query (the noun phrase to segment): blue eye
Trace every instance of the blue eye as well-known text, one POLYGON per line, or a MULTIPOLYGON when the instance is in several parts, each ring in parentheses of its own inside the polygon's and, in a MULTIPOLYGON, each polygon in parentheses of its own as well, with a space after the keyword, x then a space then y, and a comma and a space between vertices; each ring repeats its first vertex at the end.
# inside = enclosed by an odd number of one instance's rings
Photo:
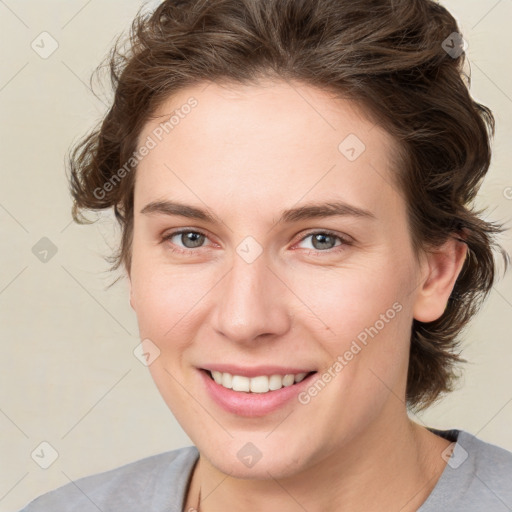
POLYGON ((330 254, 342 251, 348 246, 352 244, 351 240, 330 231, 314 231, 301 238, 300 243, 310 238, 311 240, 309 247, 304 247, 304 249, 308 249, 308 254, 320 255, 324 252, 326 256, 330 254))
MULTIPOLYGON (((308 254, 314 254, 319 255, 323 253, 331 254, 343 250, 348 246, 352 244, 351 240, 330 231, 316 231, 303 236, 298 243, 301 243, 308 239, 311 239, 311 246, 304 248, 308 250, 308 254)), ((170 250, 173 252, 188 255, 193 255, 197 252, 193 249, 200 249, 205 247, 204 242, 208 239, 207 235, 199 231, 187 229, 180 229, 167 234, 162 238, 162 242, 166 241, 170 241, 170 250)))
POLYGON ((185 247, 191 249, 199 247, 203 243, 206 236, 201 233, 193 231, 178 231, 180 232, 175 232, 170 235, 165 239, 171 239, 178 235, 180 236, 179 240, 185 247))
POLYGON ((301 242, 311 237, 311 241, 312 249, 324 252, 338 246, 347 244, 347 240, 333 233, 326 231, 316 231, 318 232, 311 233, 302 238, 301 242), (336 244, 337 239, 341 243, 336 244))
POLYGON ((195 251, 192 250, 196 248, 201 248, 203 242, 207 239, 206 235, 198 231, 188 230, 184 229, 169 233, 162 238, 162 241, 171 241, 172 246, 176 246, 179 248, 171 247, 172 252, 187 253, 191 254, 195 251), (171 240, 176 237, 181 242, 183 249, 171 240))

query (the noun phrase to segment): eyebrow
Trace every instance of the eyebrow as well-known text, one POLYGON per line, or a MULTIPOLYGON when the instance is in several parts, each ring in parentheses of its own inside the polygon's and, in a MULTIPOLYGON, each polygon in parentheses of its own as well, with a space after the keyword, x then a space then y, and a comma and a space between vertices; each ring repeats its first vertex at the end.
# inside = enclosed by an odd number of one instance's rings
MULTIPOLYGON (((368 210, 345 203, 341 201, 335 201, 324 203, 311 203, 301 206, 281 211, 277 224, 290 223, 317 218, 324 218, 338 216, 345 216, 368 219, 376 219, 375 214, 368 210)), ((140 212, 142 214, 162 214, 172 216, 180 216, 192 219, 206 221, 213 224, 222 223, 221 219, 214 214, 206 210, 181 203, 173 201, 157 201, 151 202, 144 206, 140 212)))

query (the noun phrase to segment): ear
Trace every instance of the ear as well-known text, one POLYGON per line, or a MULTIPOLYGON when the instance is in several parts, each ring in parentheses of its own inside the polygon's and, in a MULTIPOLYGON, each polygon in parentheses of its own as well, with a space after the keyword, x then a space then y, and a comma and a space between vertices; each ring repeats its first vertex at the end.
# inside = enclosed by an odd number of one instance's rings
POLYGON ((437 320, 444 312, 446 308, 448 300, 464 263, 467 253, 468 248, 464 242, 457 238, 450 237, 443 245, 426 253, 423 268, 423 273, 427 274, 422 283, 414 304, 413 315, 416 320, 423 322, 429 322, 437 320))

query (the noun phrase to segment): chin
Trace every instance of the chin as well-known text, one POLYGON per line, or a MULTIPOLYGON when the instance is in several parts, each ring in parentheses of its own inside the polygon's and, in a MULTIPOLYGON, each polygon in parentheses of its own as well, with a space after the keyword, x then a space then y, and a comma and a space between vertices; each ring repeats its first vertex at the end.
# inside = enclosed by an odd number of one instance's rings
POLYGON ((212 444, 208 442, 207 449, 203 451, 200 445, 198 448, 202 455, 218 470, 235 478, 244 479, 267 480, 271 478, 281 479, 290 477, 302 471, 311 463, 312 455, 304 452, 304 444, 297 442, 297 446, 293 446, 281 440, 276 437, 273 443, 268 439, 264 439, 265 434, 259 436, 250 434, 232 439, 212 452, 212 444), (262 439, 251 441, 248 439, 256 439, 258 436, 262 439))

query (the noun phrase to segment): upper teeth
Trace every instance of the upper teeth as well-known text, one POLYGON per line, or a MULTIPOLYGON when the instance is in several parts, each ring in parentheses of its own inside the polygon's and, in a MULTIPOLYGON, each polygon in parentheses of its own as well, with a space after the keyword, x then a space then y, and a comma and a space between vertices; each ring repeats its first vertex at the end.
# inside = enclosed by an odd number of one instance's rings
POLYGON ((216 383, 221 385, 226 388, 236 391, 252 392, 257 393, 265 393, 273 390, 277 390, 283 387, 290 386, 303 380, 308 373, 264 376, 258 376, 253 378, 216 371, 211 371, 212 376, 216 383))

